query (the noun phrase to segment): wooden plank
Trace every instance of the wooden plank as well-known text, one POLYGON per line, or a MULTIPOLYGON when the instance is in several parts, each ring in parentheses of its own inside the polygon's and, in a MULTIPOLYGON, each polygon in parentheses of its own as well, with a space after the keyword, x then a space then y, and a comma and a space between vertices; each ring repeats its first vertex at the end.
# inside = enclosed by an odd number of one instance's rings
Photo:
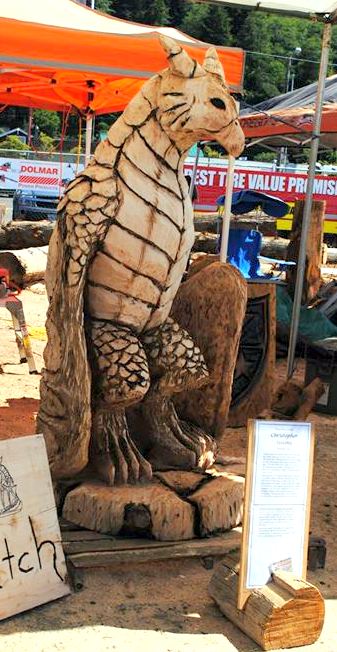
POLYGON ((234 529, 223 537, 214 537, 213 539, 193 540, 180 542, 168 541, 163 542, 145 539, 138 539, 116 538, 108 537, 89 540, 63 541, 63 549, 68 556, 79 553, 91 553, 103 551, 106 552, 117 552, 147 550, 154 550, 173 549, 185 551, 194 550, 202 552, 202 556, 207 553, 212 554, 220 554, 227 542, 237 541, 239 546, 240 540, 240 529, 234 529), (233 533, 233 537, 228 539, 226 538, 233 533))
POLYGON ((68 521, 62 517, 59 517, 59 523, 60 529, 62 533, 68 531, 78 531, 81 529, 77 525, 69 521, 68 521))
POLYGON ((115 538, 108 535, 99 533, 94 531, 86 530, 77 530, 75 531, 70 531, 62 532, 62 539, 63 543, 68 542, 88 541, 92 541, 106 539, 110 540, 115 538))
POLYGON ((75 568, 103 567, 114 563, 129 562, 141 562, 185 558, 217 556, 221 556, 239 548, 240 544, 241 536, 239 529, 235 529, 225 535, 211 539, 186 541, 182 542, 154 542, 159 545, 147 545, 143 548, 121 548, 121 542, 119 541, 119 549, 111 550, 105 550, 70 554, 67 558, 69 559, 75 568))

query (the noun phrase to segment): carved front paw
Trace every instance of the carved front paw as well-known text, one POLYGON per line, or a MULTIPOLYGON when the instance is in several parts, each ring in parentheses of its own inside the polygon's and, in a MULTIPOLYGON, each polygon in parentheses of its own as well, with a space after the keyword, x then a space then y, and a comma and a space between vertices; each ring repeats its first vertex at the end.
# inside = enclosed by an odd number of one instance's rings
POLYGON ((129 435, 124 409, 117 409, 113 411, 100 411, 95 414, 90 450, 90 461, 100 479, 110 486, 115 484, 122 485, 149 481, 152 477, 152 468, 149 462, 144 459, 129 435))

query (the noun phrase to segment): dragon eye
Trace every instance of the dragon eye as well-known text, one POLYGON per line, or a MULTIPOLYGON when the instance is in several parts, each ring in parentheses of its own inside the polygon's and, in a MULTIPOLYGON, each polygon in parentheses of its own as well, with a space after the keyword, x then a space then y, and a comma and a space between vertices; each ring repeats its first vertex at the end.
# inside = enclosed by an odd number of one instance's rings
POLYGON ((218 98, 211 98, 210 101, 212 105, 219 109, 223 109, 224 110, 226 109, 226 105, 224 101, 222 99, 218 98))

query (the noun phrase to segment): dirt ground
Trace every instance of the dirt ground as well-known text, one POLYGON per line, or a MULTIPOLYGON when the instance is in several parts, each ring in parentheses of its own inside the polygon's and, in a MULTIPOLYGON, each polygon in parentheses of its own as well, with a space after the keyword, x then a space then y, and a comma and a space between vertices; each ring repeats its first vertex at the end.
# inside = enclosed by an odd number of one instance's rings
MULTIPOLYGON (((260 648, 222 616, 208 595, 207 590, 212 570, 206 570, 200 560, 183 560, 132 565, 128 564, 105 569, 87 571, 84 576, 84 589, 80 592, 4 621, 0 624, 1 652, 18 652, 89 651, 144 652, 228 652, 254 652, 260 648)), ((296 649, 329 652, 337 652, 337 532, 336 528, 337 506, 337 417, 323 417, 313 413, 310 417, 316 426, 317 438, 315 457, 311 526, 312 533, 325 538, 327 543, 327 560, 325 569, 308 573, 308 579, 320 589, 325 599, 326 607, 325 625, 320 639, 311 647, 296 649)), ((15 437, 34 433, 39 394, 39 376, 29 376, 26 364, 20 366, 9 313, 1 309, 0 320, 0 362, 3 372, 0 376, 0 438, 15 437)), ((45 336, 44 329, 46 299, 43 285, 37 285, 21 294, 31 335, 37 367, 41 369, 45 336)), ((241 456, 245 455, 245 429, 230 429, 221 451, 224 455, 241 456)), ((285 362, 280 362, 277 371, 277 379, 281 379, 285 369, 285 362)), ((297 375, 299 379, 303 373, 303 364, 298 364, 297 375)))

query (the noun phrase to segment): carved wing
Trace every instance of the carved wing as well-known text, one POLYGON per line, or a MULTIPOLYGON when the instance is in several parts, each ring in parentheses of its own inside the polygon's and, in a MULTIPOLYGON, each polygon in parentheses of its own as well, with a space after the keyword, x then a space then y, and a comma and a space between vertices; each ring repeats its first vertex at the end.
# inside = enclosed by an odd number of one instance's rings
POLYGON ((49 301, 46 326, 48 341, 44 354, 45 367, 41 382, 41 405, 37 422, 38 432, 44 433, 53 477, 57 478, 75 474, 87 465, 91 426, 91 377, 84 326, 84 295, 88 267, 100 243, 104 238, 118 207, 117 189, 112 167, 100 165, 95 161, 69 184, 64 197, 58 205, 59 218, 50 242, 46 278, 46 284, 49 301))

